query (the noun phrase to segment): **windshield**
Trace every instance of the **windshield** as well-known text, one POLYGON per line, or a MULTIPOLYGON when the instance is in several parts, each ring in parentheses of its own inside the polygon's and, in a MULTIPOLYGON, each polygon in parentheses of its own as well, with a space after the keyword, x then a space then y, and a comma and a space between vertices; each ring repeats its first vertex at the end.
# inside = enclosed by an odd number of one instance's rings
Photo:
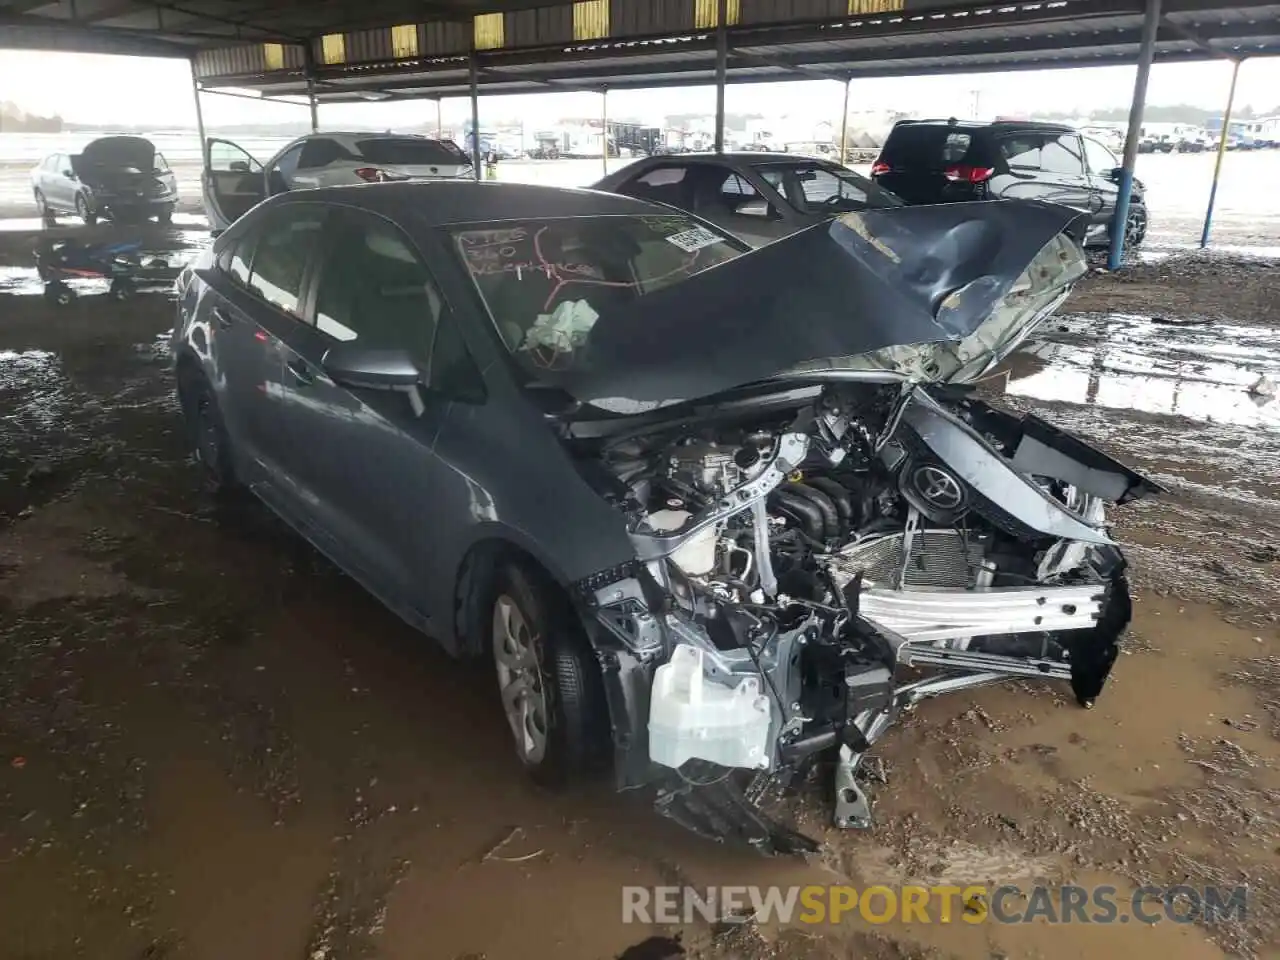
POLYGON ((874 208, 895 207, 904 203, 898 197, 867 179, 849 170, 832 165, 792 163, 757 167, 761 176, 801 212, 829 214, 874 208))
POLYGON ((514 221, 467 226, 452 231, 457 252, 471 276, 509 352, 535 381, 550 371, 576 370, 587 366, 587 338, 600 315, 741 255, 747 249, 739 242, 687 216, 674 214, 650 216, 592 216, 514 221))
POLYGON ((405 166, 455 165, 468 162, 466 157, 454 143, 414 137, 416 138, 375 138, 360 140, 357 146, 362 157, 372 163, 405 166))

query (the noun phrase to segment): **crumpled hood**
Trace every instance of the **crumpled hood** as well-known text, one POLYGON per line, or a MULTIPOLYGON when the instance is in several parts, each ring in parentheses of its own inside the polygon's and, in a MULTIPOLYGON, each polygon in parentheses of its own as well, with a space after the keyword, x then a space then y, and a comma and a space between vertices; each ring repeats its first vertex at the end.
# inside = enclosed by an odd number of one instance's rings
POLYGON ((999 201, 867 210, 817 225, 602 314, 591 329, 583 362, 547 378, 580 400, 607 406, 636 403, 647 406, 703 397, 747 383, 786 374, 837 369, 867 371, 921 381, 971 380, 1005 354, 1060 302, 1074 280, 1087 270, 1079 243, 1081 213, 1059 205, 1023 201, 999 201))
POLYGON ((102 168, 135 168, 142 173, 150 173, 155 169, 155 146, 145 138, 129 136, 114 136, 101 138, 91 142, 81 152, 80 157, 85 163, 102 168))

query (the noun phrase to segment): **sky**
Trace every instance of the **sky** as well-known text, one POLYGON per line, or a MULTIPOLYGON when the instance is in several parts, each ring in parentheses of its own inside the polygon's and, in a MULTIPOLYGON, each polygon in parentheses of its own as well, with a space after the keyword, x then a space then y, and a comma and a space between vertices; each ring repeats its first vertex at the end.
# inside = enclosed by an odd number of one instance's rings
MULTIPOLYGON (((189 67, 187 61, 46 52, 4 51, 0 59, 0 100, 10 100, 29 113, 62 115, 66 121, 100 124, 144 124, 155 128, 195 126, 189 67)), ((1064 70, 1022 71, 1013 73, 854 80, 850 96, 851 110, 892 110, 933 115, 971 116, 976 94, 981 117, 1030 114, 1057 115, 1129 105, 1136 68, 1110 66, 1064 70)), ((729 86, 726 95, 726 112, 827 119, 838 117, 844 89, 837 82, 804 82, 729 86)), ((1231 67, 1226 60, 1199 63, 1157 64, 1152 70, 1147 103, 1153 105, 1189 104, 1219 111, 1226 102, 1231 67)), ((519 118, 535 127, 566 117, 595 117, 600 115, 600 96, 592 92, 481 97, 481 123, 487 125, 519 118)), ((714 113, 713 87, 612 92, 607 100, 610 118, 656 124, 668 113, 714 113)), ((321 108, 321 125, 332 128, 345 124, 378 127, 435 122, 434 101, 328 105, 321 108)), ((206 128, 248 123, 306 122, 306 108, 212 95, 202 96, 206 128)), ((1241 67, 1236 103, 1268 111, 1280 105, 1280 58, 1247 60, 1241 67)), ((458 126, 470 115, 467 98, 445 99, 442 108, 445 126, 458 126)))

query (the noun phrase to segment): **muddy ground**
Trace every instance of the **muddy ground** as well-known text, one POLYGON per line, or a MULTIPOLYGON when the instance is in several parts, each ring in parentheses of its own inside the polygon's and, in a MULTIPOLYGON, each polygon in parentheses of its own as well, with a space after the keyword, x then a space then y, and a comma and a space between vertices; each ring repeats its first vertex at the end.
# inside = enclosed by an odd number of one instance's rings
MULTIPOLYGON (((161 293, 118 304, 92 293, 63 309, 45 305, 29 272, 30 236, 0 237, 0 907, 0 958, 216 958, 338 960, 361 958, 668 958, 999 958, 1280 956, 1280 629, 1280 405, 1248 393, 1262 373, 1280 381, 1280 267, 1265 261, 1187 258, 1140 265, 1122 276, 1091 275, 1055 322, 983 388, 1092 438, 1170 487, 1167 497, 1122 508, 1115 517, 1141 591, 1130 642, 1095 710, 1083 711, 1058 687, 1017 683, 926 703, 874 751, 876 828, 851 834, 832 830, 821 778, 784 802, 785 811, 826 846, 813 860, 769 860, 703 843, 600 784, 557 796, 533 788, 517 769, 486 665, 452 663, 293 537, 253 509, 221 514, 200 496, 180 442, 165 345, 173 307, 161 293), (869 925, 859 919, 828 927, 644 927, 620 923, 622 884, 1013 882, 1248 884, 1248 917, 1224 925, 869 925)), ((156 249, 200 242, 197 233, 148 236, 156 249)))

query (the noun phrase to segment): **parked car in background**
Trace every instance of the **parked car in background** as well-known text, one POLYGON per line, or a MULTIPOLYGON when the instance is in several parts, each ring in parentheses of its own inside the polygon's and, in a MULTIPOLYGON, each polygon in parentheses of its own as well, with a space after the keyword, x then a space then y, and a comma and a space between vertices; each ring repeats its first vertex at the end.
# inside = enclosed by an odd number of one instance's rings
POLYGON ((132 136, 111 136, 92 141, 77 154, 59 153, 48 155, 31 173, 34 200, 44 221, 51 222, 61 213, 73 213, 90 226, 103 217, 118 221, 155 218, 162 223, 170 222, 178 197, 176 179, 164 158, 148 139, 132 136))
MULTIPOLYGON (((1086 244, 1108 244, 1118 196, 1120 159, 1102 143, 1064 125, 1016 121, 979 123, 951 120, 900 121, 892 129, 871 172, 875 182, 913 204, 923 204, 1003 199, 1038 199, 1062 204, 1087 213, 1090 221, 1086 244)), ((1149 224, 1143 183, 1134 179, 1126 230, 1126 244, 1133 247, 1143 241, 1149 224)))
POLYGON ((518 763, 544 784, 611 767, 618 788, 650 788, 659 811, 698 833, 772 852, 797 852, 818 846, 757 807, 773 782, 787 782, 821 752, 836 762, 834 822, 841 827, 871 826, 871 809, 854 776, 861 756, 916 701, 1013 677, 1065 684, 1086 707, 1102 692, 1131 612, 1124 557, 1106 529, 1106 508, 1160 489, 1100 451, 1033 415, 1003 410, 967 391, 1042 323, 1088 266, 1075 238, 1078 213, 1052 204, 1020 202, 863 210, 752 251, 711 224, 673 208, 606 193, 511 184, 422 183, 333 188, 276 196, 236 222, 178 279, 173 355, 187 434, 210 489, 248 489, 402 617, 457 656, 489 659, 518 763), (981 245, 956 245, 956 234, 978 227, 981 245))
POLYGON ((203 200, 212 228, 222 230, 265 197, 291 190, 372 182, 468 178, 475 176, 471 161, 455 142, 413 135, 360 132, 326 132, 307 135, 289 143, 264 164, 233 142, 213 137, 206 140, 202 178, 203 200))
POLYGON ((901 200, 855 172, 829 161, 764 152, 689 154, 677 158, 659 157, 635 162, 593 184, 596 189, 664 203, 696 214, 757 247, 844 212, 903 205, 901 200))

